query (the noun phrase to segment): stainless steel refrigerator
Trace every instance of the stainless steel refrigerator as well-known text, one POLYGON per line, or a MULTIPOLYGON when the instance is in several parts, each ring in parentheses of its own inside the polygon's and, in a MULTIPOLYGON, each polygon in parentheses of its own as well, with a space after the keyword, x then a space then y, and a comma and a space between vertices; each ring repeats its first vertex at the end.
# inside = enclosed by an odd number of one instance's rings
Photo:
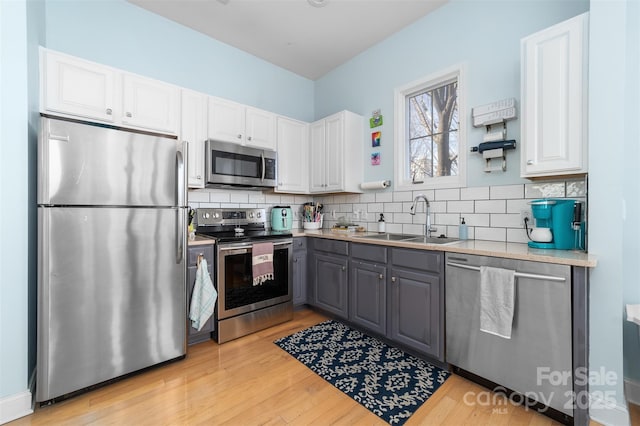
POLYGON ((38 149, 38 299, 37 402, 48 401, 141 369, 183 356, 186 352, 186 275, 185 258, 187 217, 186 188, 186 168, 180 146, 175 137, 124 130, 118 128, 44 116, 41 121, 38 149))

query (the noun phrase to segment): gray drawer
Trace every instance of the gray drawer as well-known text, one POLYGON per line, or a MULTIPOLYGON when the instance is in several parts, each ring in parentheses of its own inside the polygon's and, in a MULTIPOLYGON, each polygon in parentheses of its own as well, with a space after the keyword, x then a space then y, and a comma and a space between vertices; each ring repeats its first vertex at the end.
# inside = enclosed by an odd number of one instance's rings
POLYGON ((443 264, 443 256, 444 252, 434 252, 430 251, 406 249, 395 248, 391 250, 391 259, 392 265, 410 268, 418 270, 433 272, 439 274, 442 272, 443 264))
POLYGON ((197 261, 198 255, 203 254, 210 266, 213 262, 214 256, 214 244, 210 245, 201 245, 189 247, 188 252, 188 266, 197 265, 197 261))
POLYGON ((386 247, 368 244, 364 244, 352 243, 351 248, 351 257, 378 263, 387 263, 387 249, 386 247))
POLYGON ((307 249, 307 238, 305 237, 295 237, 293 240, 293 248, 294 252, 303 251, 307 249))
POLYGON ((348 242, 344 241, 328 239, 316 238, 312 238, 312 247, 316 250, 323 251, 335 254, 342 255, 349 255, 348 242))

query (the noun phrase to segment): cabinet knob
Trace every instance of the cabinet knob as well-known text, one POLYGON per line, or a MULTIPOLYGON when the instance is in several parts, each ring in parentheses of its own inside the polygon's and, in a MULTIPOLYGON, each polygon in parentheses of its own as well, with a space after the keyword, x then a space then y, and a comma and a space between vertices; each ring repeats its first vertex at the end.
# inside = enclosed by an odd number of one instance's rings
POLYGON ((201 179, 201 175, 197 175, 196 177, 199 181, 201 179))
POLYGON ((296 257, 293 261, 295 262, 293 263, 297 263, 298 261, 298 260, 296 257))
POLYGON ((238 139, 241 139, 242 137, 241 133, 240 135, 239 133, 237 136, 238 139))
POLYGON ((130 112, 126 112, 126 117, 132 117, 132 113, 130 112))
POLYGON ((247 141, 249 141, 253 140, 252 139, 251 135, 250 137, 249 135, 247 139, 249 140, 247 141))
POLYGON ((346 269, 346 267, 344 266, 342 266, 342 271, 345 271, 346 269))
POLYGON ((533 160, 529 160, 525 163, 528 165, 533 165, 534 163, 534 161, 533 160))
POLYGON ((111 108, 107 108, 106 110, 106 114, 108 115, 112 115, 112 110, 111 108))
POLYGON ((391 280, 392 282, 396 282, 396 277, 392 277, 391 280))
POLYGON ((383 278, 383 274, 379 274, 379 279, 382 280, 383 278))

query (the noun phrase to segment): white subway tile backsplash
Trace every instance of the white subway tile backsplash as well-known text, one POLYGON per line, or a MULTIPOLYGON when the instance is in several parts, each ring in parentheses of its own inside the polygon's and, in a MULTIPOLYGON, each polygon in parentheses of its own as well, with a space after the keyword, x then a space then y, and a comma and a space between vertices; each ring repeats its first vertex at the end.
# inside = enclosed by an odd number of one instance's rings
MULTIPOLYGON (((445 201, 435 201, 430 203, 430 209, 432 213, 445 213, 448 211, 447 207, 449 202, 445 201)), ((424 213, 424 207, 421 207, 419 211, 424 213)))
POLYGON ((424 224, 420 225, 421 224, 403 224, 401 233, 409 234, 422 235, 424 234, 424 224))
POLYGON ((404 224, 409 224, 413 223, 413 216, 408 213, 394 213, 394 222, 404 224))
POLYGON ((525 184, 525 198, 560 198, 565 197, 565 182, 533 182, 535 183, 525 184))
POLYGON ((481 200, 475 202, 475 213, 506 213, 506 200, 481 200))
POLYGON ((230 202, 230 195, 232 195, 228 192, 210 192, 209 197, 209 201, 212 202, 226 203, 230 202))
POLYGON ((475 226, 490 227, 490 214, 469 214, 465 215, 460 215, 465 218, 465 221, 469 228, 475 226))
POLYGON ((416 196, 421 195, 421 194, 426 196, 429 201, 431 201, 435 200, 435 194, 434 190, 430 189, 432 190, 420 190, 412 191, 412 195, 411 200, 413 200, 416 196))
POLYGON ((392 202, 393 200, 393 194, 390 192, 379 192, 377 193, 376 194, 376 202, 380 203, 381 202, 392 202))
POLYGON ((506 228, 495 228, 475 227, 475 239, 494 241, 506 241, 506 228))
POLYGON ((367 193, 363 194, 360 194, 359 198, 359 202, 362 203, 371 203, 375 202, 375 193, 367 193))
POLYGON ((437 225, 455 225, 457 226, 460 222, 460 215, 456 213, 447 213, 443 214, 436 214, 434 218, 434 223, 437 225))
POLYGON ((439 201, 460 200, 460 188, 454 188, 450 189, 435 189, 435 200, 439 201))
POLYGON ((248 203, 249 201, 249 197, 248 193, 235 192, 230 194, 229 195, 229 201, 233 203, 248 203))
POLYGON ((511 227, 516 228, 520 226, 520 214, 490 214, 490 227, 502 227, 507 228, 511 227))
POLYGON ((336 210, 342 213, 343 212, 352 212, 353 210, 353 205, 351 204, 339 204, 337 209, 336 210))
POLYGON ((395 202, 412 201, 413 199, 412 192, 408 191, 400 191, 396 192, 393 192, 393 201, 395 202))
MULTIPOLYGON (((403 225, 401 224, 394 223, 390 223, 386 225, 386 232, 391 233, 403 233, 403 225)), ((377 222, 373 224, 376 232, 377 230, 377 222)))
POLYGON ((383 210, 383 204, 381 203, 369 203, 368 206, 367 210, 368 212, 377 213, 381 213, 383 210))
POLYGON ((400 203, 386 202, 383 207, 385 213, 390 212, 402 212, 402 204, 400 203))
POLYGON ((490 199, 519 199, 523 198, 524 194, 524 185, 504 185, 502 186, 494 186, 490 188, 490 199))
POLYGON ((529 200, 523 199, 519 199, 515 200, 507 200, 507 208, 506 212, 509 213, 516 213, 520 214, 520 212, 524 210, 531 211, 531 206, 528 204, 529 200))
POLYGON ((461 188, 460 193, 460 200, 476 200, 489 199, 489 187, 471 187, 467 188, 461 188))
POLYGON ((209 192, 207 191, 192 190, 188 192, 188 201, 191 202, 208 202, 210 201, 209 196, 209 192))
POLYGON ((448 201, 446 205, 447 205, 447 211, 449 212, 470 213, 474 213, 474 201, 469 200, 467 201, 448 201))

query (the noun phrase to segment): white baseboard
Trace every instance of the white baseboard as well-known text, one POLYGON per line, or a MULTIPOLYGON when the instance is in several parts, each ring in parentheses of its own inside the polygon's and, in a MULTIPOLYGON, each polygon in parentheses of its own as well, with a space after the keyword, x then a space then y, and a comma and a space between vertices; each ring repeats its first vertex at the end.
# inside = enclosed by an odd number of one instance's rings
POLYGON ((630 403, 636 405, 640 405, 640 383, 629 379, 624 379, 624 388, 626 400, 630 403))
POLYGON ((32 397, 32 393, 30 390, 26 390, 17 394, 11 395, 0 399, 0 424, 4 424, 16 419, 33 413, 32 397))
POLYGON ((629 412, 626 406, 623 406, 606 401, 599 397, 590 394, 590 400, 589 415, 591 419, 601 424, 608 426, 630 426, 630 421, 629 412))

